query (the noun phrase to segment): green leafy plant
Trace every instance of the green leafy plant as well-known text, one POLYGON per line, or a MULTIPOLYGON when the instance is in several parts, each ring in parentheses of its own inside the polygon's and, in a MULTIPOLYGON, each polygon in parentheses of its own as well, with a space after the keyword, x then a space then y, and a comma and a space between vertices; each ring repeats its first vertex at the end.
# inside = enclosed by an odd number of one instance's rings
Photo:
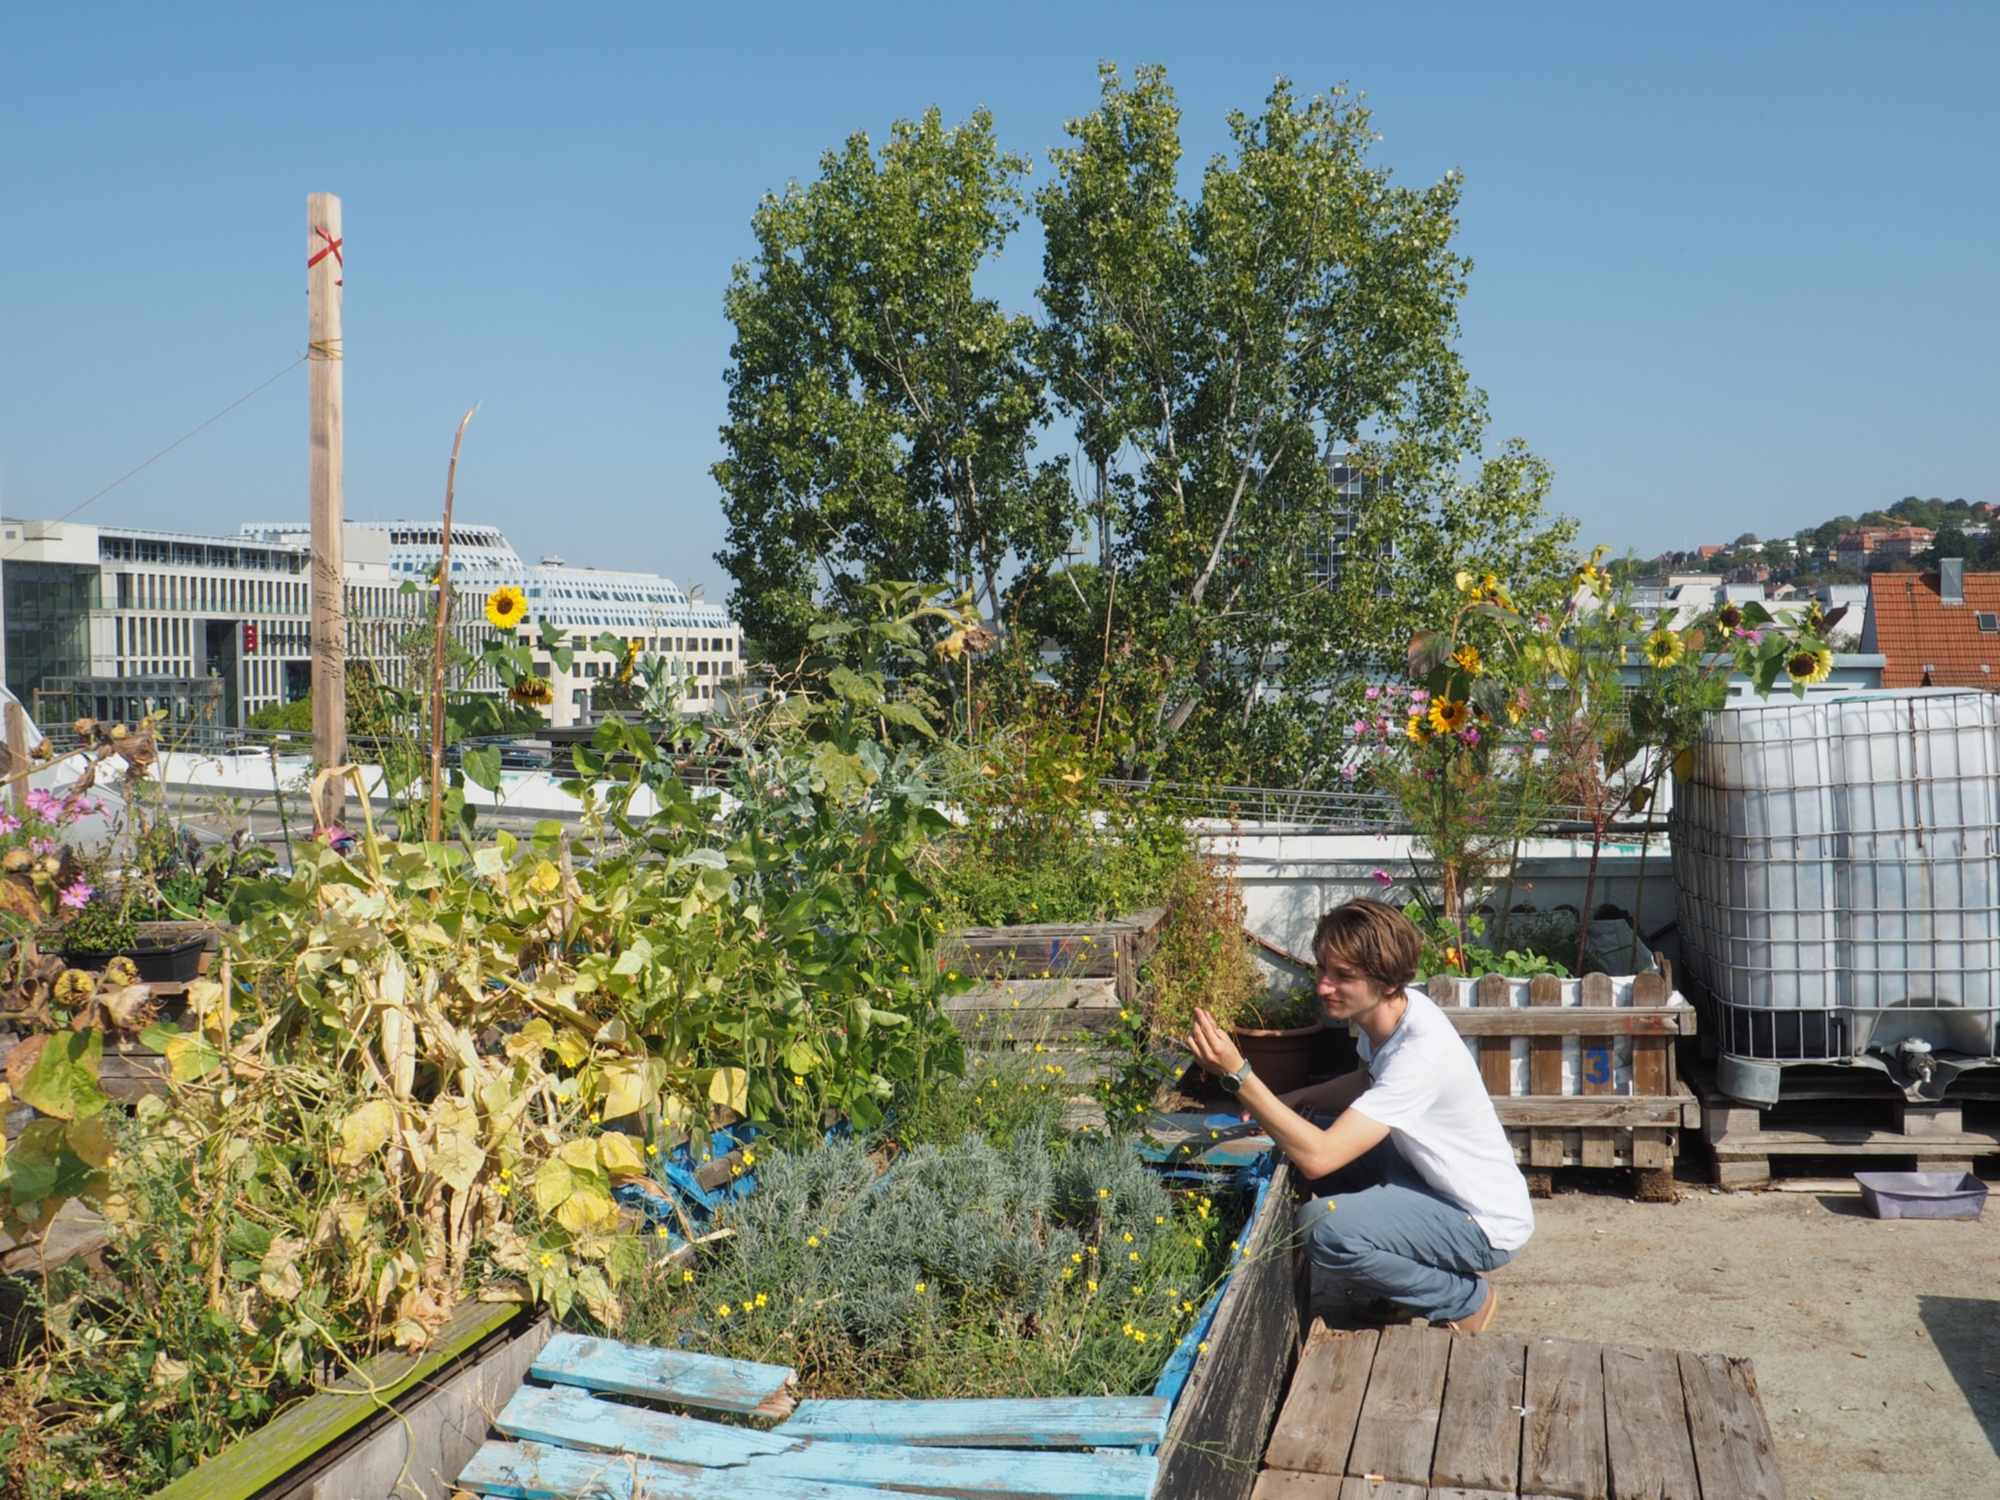
POLYGON ((1264 994, 1265 981, 1249 951, 1241 892, 1228 865, 1204 858, 1190 863, 1175 874, 1168 887, 1168 916, 1146 970, 1150 991, 1146 1021, 1155 1037, 1182 1038, 1192 1029, 1194 1009, 1205 1008, 1224 1029, 1237 1025, 1264 994))

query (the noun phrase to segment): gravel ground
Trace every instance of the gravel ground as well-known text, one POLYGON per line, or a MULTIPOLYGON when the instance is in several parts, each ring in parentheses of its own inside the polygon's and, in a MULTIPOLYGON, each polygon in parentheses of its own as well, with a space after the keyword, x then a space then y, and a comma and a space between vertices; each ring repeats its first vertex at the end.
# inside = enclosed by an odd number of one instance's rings
POLYGON ((1718 1193, 1688 1182, 1674 1205, 1647 1205, 1592 1191, 1562 1191, 1537 1205, 1538 1229, 1528 1248, 1495 1278, 1503 1298, 1497 1326, 1531 1333, 1731 1354, 1753 1359, 1792 1500, 2000 1500, 2000 1195, 1979 1222, 1876 1221, 1865 1214, 1859 1197, 1796 1192, 1718 1193))

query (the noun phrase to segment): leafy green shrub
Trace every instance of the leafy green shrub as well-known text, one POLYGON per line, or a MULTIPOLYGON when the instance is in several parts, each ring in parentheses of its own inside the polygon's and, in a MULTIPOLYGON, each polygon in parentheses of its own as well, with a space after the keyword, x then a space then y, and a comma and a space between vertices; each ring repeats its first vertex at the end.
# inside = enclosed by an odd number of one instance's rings
POLYGON ((1168 917, 1146 971, 1152 992, 1148 1012, 1150 1026, 1156 1036, 1178 1038, 1189 1034, 1195 1008, 1204 1008, 1224 1029, 1236 1024, 1264 994, 1265 981, 1251 955, 1243 926, 1245 908, 1231 868, 1214 861, 1199 858, 1177 869, 1167 887, 1168 917))
POLYGON ((973 1133, 948 1148, 924 1144, 899 1155, 884 1175, 882 1151, 849 1139, 797 1154, 757 1155, 758 1191, 725 1210, 730 1237, 715 1241, 696 1271, 664 1266, 633 1289, 624 1332, 647 1342, 792 1365, 810 1395, 917 1398, 1144 1392, 1227 1264, 1236 1219, 1201 1191, 1170 1192, 1124 1143, 1092 1135, 1053 1139, 1031 1127, 1003 1145, 973 1133))

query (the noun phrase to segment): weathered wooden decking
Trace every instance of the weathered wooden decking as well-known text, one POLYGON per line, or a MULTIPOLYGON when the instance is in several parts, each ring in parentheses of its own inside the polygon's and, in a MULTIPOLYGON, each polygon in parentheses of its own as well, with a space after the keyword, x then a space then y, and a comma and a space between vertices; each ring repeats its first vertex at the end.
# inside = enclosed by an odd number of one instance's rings
POLYGON ((1751 1364, 1727 1357, 1491 1332, 1471 1336, 1418 1325, 1335 1331, 1318 1322, 1313 1328, 1267 1448, 1253 1500, 1594 1500, 1783 1500, 1784 1490, 1751 1364))

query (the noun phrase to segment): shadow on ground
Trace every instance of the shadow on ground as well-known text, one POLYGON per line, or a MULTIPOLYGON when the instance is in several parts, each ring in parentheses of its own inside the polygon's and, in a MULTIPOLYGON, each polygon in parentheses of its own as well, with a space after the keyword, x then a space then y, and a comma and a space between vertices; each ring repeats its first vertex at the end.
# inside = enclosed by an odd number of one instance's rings
POLYGON ((1921 1320, 1952 1377, 1960 1387, 1996 1456, 2000 1458, 2000 1300, 1918 1295, 1921 1320))

